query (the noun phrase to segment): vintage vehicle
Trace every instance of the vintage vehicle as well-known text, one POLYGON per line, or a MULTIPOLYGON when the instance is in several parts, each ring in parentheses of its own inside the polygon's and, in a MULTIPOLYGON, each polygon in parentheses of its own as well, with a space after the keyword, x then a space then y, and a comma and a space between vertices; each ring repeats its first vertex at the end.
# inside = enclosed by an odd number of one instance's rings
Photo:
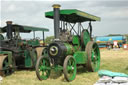
POLYGON ((55 70, 56 72, 61 71, 63 71, 65 79, 68 81, 71 81, 75 79, 77 71, 77 67, 79 66, 83 66, 85 69, 86 67, 89 72, 94 72, 99 70, 100 66, 100 51, 97 44, 92 41, 92 27, 91 22, 94 21, 100 21, 100 18, 92 15, 85 12, 80 11, 75 9, 66 9, 60 10, 60 5, 55 4, 54 6, 53 4, 54 11, 45 12, 45 15, 47 18, 54 19, 54 32, 55 38, 53 42, 49 44, 49 45, 43 52, 43 56, 39 57, 36 64, 36 73, 39 80, 46 80, 50 75, 51 70, 55 70), (82 25, 82 23, 89 21, 89 24, 88 29, 84 29, 86 28, 82 25), (76 31, 77 30, 79 31, 76 31))
POLYGON ((43 34, 43 41, 44 39, 44 33, 45 31, 49 31, 48 29, 44 28, 34 27, 30 26, 26 26, 14 24, 12 24, 12 21, 7 21, 7 26, 1 28, 0 31, 1 32, 0 35, 0 75, 5 76, 10 74, 14 72, 16 68, 35 68, 35 66, 37 59, 38 56, 37 51, 36 49, 40 47, 41 48, 45 47, 44 46, 40 46, 39 39, 38 40, 35 36, 35 31, 41 31, 43 34), (25 39, 22 39, 20 35, 22 33, 26 33, 24 34, 28 33, 32 32, 33 30, 34 38, 29 40, 25 39), (5 35, 6 35, 6 37, 2 36, 5 35))

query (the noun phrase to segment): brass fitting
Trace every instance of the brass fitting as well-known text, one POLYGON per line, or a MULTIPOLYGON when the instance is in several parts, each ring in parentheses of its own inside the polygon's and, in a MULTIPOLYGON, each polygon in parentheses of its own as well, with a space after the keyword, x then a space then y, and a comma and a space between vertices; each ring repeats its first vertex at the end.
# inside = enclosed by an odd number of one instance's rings
POLYGON ((60 8, 62 6, 58 4, 55 4, 51 6, 54 8, 60 8))
POLYGON ((9 24, 12 24, 12 21, 8 21, 5 23, 9 24))

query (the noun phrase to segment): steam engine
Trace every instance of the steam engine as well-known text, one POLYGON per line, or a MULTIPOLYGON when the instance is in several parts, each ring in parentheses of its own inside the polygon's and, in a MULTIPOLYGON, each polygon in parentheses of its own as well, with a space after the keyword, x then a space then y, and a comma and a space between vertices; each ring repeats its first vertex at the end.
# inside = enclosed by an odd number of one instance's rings
POLYGON ((49 57, 53 60, 55 65, 63 65, 64 60, 67 55, 72 55, 75 51, 73 43, 72 44, 73 39, 72 39, 73 37, 70 33, 69 31, 64 29, 65 30, 60 29, 60 21, 59 23, 60 19, 59 19, 60 17, 59 8, 54 7, 54 32, 55 38, 54 42, 51 43, 48 47, 48 53, 49 57))

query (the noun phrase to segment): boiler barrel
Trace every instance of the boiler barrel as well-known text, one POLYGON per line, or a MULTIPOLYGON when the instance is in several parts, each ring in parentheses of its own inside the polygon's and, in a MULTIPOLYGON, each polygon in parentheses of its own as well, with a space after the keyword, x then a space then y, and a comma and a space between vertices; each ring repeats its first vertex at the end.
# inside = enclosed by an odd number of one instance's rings
POLYGON ((55 43, 51 43, 48 47, 48 53, 50 57, 54 60, 56 64, 61 64, 59 65, 63 64, 63 62, 66 56, 68 55, 72 55, 73 53, 73 46, 72 45, 68 43, 58 42, 53 42, 55 43))

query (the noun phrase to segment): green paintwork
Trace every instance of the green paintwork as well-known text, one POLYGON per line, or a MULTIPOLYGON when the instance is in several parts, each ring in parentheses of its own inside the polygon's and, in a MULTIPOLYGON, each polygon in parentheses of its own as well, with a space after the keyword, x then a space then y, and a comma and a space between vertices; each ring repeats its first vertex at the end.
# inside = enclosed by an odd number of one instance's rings
POLYGON ((48 57, 48 53, 47 50, 48 52, 47 48, 44 48, 42 52, 42 55, 46 57, 48 57))
POLYGON ((74 52, 75 52, 81 49, 80 44, 79 37, 75 35, 76 36, 73 36, 72 44, 73 42, 74 46, 73 45, 74 52))
POLYGON ((36 27, 28 26, 24 26, 23 24, 24 30, 28 30, 37 31, 49 31, 49 29, 45 28, 36 27))
POLYGON ((52 69, 56 72, 63 70, 63 67, 59 65, 55 65, 55 66, 50 69, 52 69))
MULTIPOLYGON (((77 64, 85 64, 87 60, 87 56, 85 50, 83 51, 81 51, 81 48, 79 38, 78 36, 73 36, 73 38, 72 42, 74 46, 72 46, 72 45, 68 43, 64 43, 67 49, 67 51, 66 55, 73 55, 75 59, 77 64)), ((85 38, 87 38, 86 40, 90 41, 90 38, 88 38, 89 35, 88 32, 85 32, 84 34, 85 38), (86 37, 86 36, 87 36, 88 37, 86 37)), ((86 42, 87 44, 87 41, 86 42)))
POLYGON ((12 63, 12 52, 8 51, 0 51, 0 54, 4 55, 8 55, 8 64, 11 65, 12 65, 13 61, 12 63))
MULTIPOLYGON (((14 64, 14 63, 12 59, 12 52, 8 51, 0 51, 0 55, 7 55, 7 57, 5 57, 6 58, 2 61, 0 61, 4 63, 2 63, 3 67, 2 69, 5 76, 11 74, 13 71, 14 73, 14 67, 15 69, 14 64)), ((4 57, 3 56, 0 56, 0 57, 4 57)))
POLYGON ((90 35, 87 29, 86 31, 85 29, 83 37, 84 45, 85 47, 89 41, 91 41, 90 35))
MULTIPOLYGON (((16 42, 16 46, 17 46, 20 48, 18 48, 17 52, 18 52, 20 53, 16 55, 21 56, 23 55, 19 52, 24 52, 25 60, 24 67, 32 67, 33 65, 32 61, 32 57, 30 56, 33 56, 34 58, 35 64, 36 62, 37 58, 36 60, 37 55, 33 52, 34 47, 32 50, 33 51, 25 50, 28 48, 24 49, 21 48, 19 47, 20 45, 22 42, 24 45, 33 46, 31 47, 40 46, 40 44, 38 40, 27 40, 29 41, 23 40, 17 40, 16 42), (31 55, 31 54, 32 54, 33 55, 31 55)), ((0 51, 0 54, 7 54, 9 57, 8 56, 9 60, 8 58, 9 62, 9 66, 12 62, 12 52, 10 51, 0 51)))
POLYGON ((26 50, 24 51, 25 61, 25 67, 32 67, 32 62, 31 57, 28 50, 26 50))
POLYGON ((64 74, 67 80, 70 81, 74 80, 75 79, 77 70, 76 63, 75 59, 71 56, 70 55, 66 57, 68 59, 66 69, 65 71, 65 67, 64 69, 65 74, 64 72, 64 74), (68 72, 65 72, 66 70, 68 72))
POLYGON ((74 61, 70 59, 68 65, 67 69, 69 73, 69 80, 71 81, 75 79, 76 73, 76 65, 75 61, 74 61), (73 68, 75 69, 72 69, 73 68))
POLYGON ((37 55, 35 49, 30 49, 32 50, 26 50, 24 51, 25 61, 25 67, 31 67, 35 66, 37 58, 37 55))
POLYGON ((73 57, 75 58, 76 62, 76 64, 85 64, 87 61, 87 55, 85 51, 78 51, 74 53, 73 57))
POLYGON ((50 75, 51 70, 50 65, 50 63, 48 59, 46 58, 42 58, 40 61, 39 69, 41 73, 41 77, 40 75, 41 79, 46 80, 50 75))
POLYGON ((73 38, 72 43, 76 45, 80 45, 79 38, 78 36, 73 36, 73 38))
POLYGON ((28 45, 33 46, 40 46, 40 44, 39 40, 35 39, 34 40, 30 40, 26 43, 28 43, 28 45))
MULTIPOLYGON (((75 9, 67 9, 63 10, 60 10, 60 20, 69 22, 73 23, 78 22, 91 21, 100 21, 100 17, 95 16, 82 11, 75 9)), ((45 16, 49 18, 53 18, 53 11, 48 11, 50 12, 45 12, 45 16)))
POLYGON ((72 45, 68 43, 64 43, 67 49, 67 51, 66 55, 70 55, 73 54, 73 49, 72 45))
POLYGON ((8 58, 6 58, 4 59, 2 65, 3 63, 3 69, 2 67, 3 72, 5 75, 9 75, 10 74, 9 69, 8 58))
MULTIPOLYGON (((63 41, 56 41, 53 43, 58 42, 59 42, 65 45, 63 47, 59 46, 57 47, 60 48, 62 51, 63 49, 62 54, 64 55, 58 56, 54 56, 54 57, 58 58, 58 62, 59 61, 62 61, 63 63, 63 65, 58 63, 55 63, 53 62, 50 67, 48 65, 48 67, 44 65, 39 65, 42 73, 45 70, 52 70, 52 69, 56 71, 56 72, 61 71, 63 70, 65 78, 67 81, 71 81, 74 80, 77 72, 77 65, 84 65, 84 66, 88 64, 89 60, 88 56, 88 50, 91 55, 91 63, 93 66, 95 70, 95 71, 99 70, 100 62, 100 56, 99 52, 100 52, 98 48, 96 50, 94 45, 92 52, 90 52, 90 49, 85 51, 86 46, 89 42, 90 40, 91 42, 91 37, 89 32, 85 28, 80 34, 79 32, 77 33, 81 35, 72 35, 71 33, 71 40, 63 41), (59 60, 59 58, 60 57, 64 58, 61 60, 59 60), (97 57, 97 59, 94 58, 97 57)), ((92 15, 85 12, 80 11, 75 9, 71 9, 67 10, 60 10, 60 21, 65 21, 69 23, 73 23, 89 21, 100 21, 100 17, 97 17, 92 15)), ((52 11, 48 11, 50 12, 45 12, 45 17, 53 19, 54 15, 54 12, 52 11)), ((46 49, 47 51, 43 54, 45 55, 51 59, 51 61, 55 59, 53 58, 52 60, 52 56, 47 53, 50 50, 46 49)), ((45 75, 43 75, 39 77, 45 77, 44 79, 45 79, 49 78, 44 76, 45 75)), ((54 48, 57 48, 55 45, 54 48)), ((67 39, 70 38, 69 36, 67 39)), ((60 53, 61 55, 61 52, 60 53)))
POLYGON ((92 62, 92 65, 95 73, 96 72, 99 70, 100 66, 100 51, 98 45, 95 43, 93 46, 91 58, 92 62))
MULTIPOLYGON (((35 27, 31 26, 27 26, 14 24, 12 26, 12 30, 14 33, 16 29, 17 30, 19 31, 17 32, 28 33, 32 31, 44 31, 48 32, 50 30, 46 28, 35 27)), ((2 28, 1 29, 1 30, 3 33, 6 32, 6 26, 2 28)))
POLYGON ((37 53, 35 52, 35 48, 42 46, 40 44, 40 40, 36 38, 35 39, 35 31, 41 31, 43 34, 43 38, 44 36, 44 32, 48 32, 50 30, 46 28, 44 28, 29 26, 22 25, 12 24, 12 30, 13 34, 12 32, 13 36, 12 39, 8 40, 10 39, 4 39, 4 36, 3 38, 2 33, 6 33, 8 31, 6 30, 7 26, 1 27, 0 28, 0 42, 1 42, 2 40, 3 44, 2 46, 1 43, 0 43, 0 56, 1 54, 4 55, 8 55, 8 61, 4 63, 7 63, 6 66, 8 65, 9 70, 12 70, 11 66, 12 67, 14 68, 14 71, 16 67, 20 68, 20 67, 27 68, 35 68, 35 66, 37 59, 37 53), (33 36, 34 34, 34 39, 29 40, 25 39, 22 39, 20 35, 20 33, 29 33, 32 32, 34 33, 33 36), (6 41, 7 43, 8 41, 10 46, 7 46, 8 42, 6 45, 6 41), (9 51, 2 51, 4 50, 8 49, 7 50, 9 49, 9 51), (9 67, 10 65, 10 69, 9 67), (16 66, 15 65, 16 63, 16 66))

